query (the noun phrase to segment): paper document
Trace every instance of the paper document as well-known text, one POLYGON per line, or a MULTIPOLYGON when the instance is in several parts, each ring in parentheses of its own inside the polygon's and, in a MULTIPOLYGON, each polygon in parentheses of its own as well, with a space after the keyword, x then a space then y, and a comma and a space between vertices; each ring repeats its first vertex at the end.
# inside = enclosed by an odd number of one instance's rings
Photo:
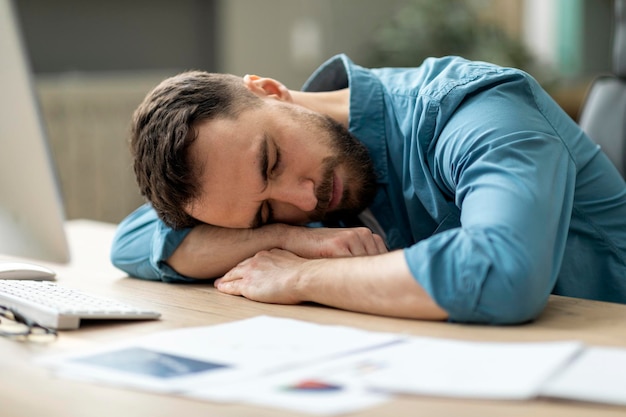
POLYGON ((536 396, 543 382, 564 366, 583 346, 578 342, 520 343, 498 343, 470 342, 438 339, 414 338, 409 342, 391 347, 383 351, 372 353, 370 360, 381 362, 381 370, 367 377, 370 387, 391 392, 456 397, 500 399, 528 399, 536 396))
POLYGON ((352 412, 354 407, 374 406, 388 400, 389 396, 397 393, 435 396, 514 400, 535 398, 543 383, 569 361, 583 346, 578 342, 517 343, 484 343, 428 338, 411 337, 374 349, 359 352, 287 372, 251 380, 246 383, 225 384, 216 389, 198 389, 184 395, 215 401, 244 402, 265 405, 318 414, 328 414, 330 410, 346 412, 352 412))
POLYGON ((355 412, 385 403, 391 398, 391 394, 371 391, 354 377, 346 380, 339 380, 331 374, 325 373, 328 369, 320 366, 318 370, 306 368, 253 378, 247 380, 229 384, 222 384, 218 387, 211 387, 192 390, 183 394, 189 397, 217 402, 237 403, 238 402, 270 407, 287 409, 292 411, 320 415, 332 415, 355 412))
POLYGON ((541 390, 541 394, 546 396, 585 401, 597 402, 620 405, 626 405, 626 349, 603 347, 587 347, 576 359, 553 378, 549 380, 541 390))
POLYGON ((305 413, 323 415, 333 415, 354 412, 382 404, 391 398, 391 394, 372 390, 367 386, 365 377, 380 370, 379 363, 372 361, 371 356, 386 356, 386 352, 393 355, 393 347, 400 343, 404 343, 404 338, 376 348, 365 350, 296 368, 288 371, 264 376, 230 384, 222 384, 218 387, 201 388, 187 392, 183 395, 201 399, 220 402, 243 402, 264 406, 277 407, 305 413))
POLYGON ((326 326, 289 319, 260 316, 251 319, 211 326, 180 329, 158 333, 80 353, 41 359, 39 363, 53 368, 67 376, 163 392, 183 392, 195 387, 241 380, 259 375, 291 369, 295 367, 321 361, 352 352, 386 344, 404 337, 396 334, 371 332, 343 326, 326 326))
POLYGON ((62 376, 132 388, 179 395, 216 402, 239 402, 319 415, 334 415, 353 412, 386 403, 395 393, 464 398, 520 400, 546 396, 626 405, 626 350, 585 346, 577 341, 512 343, 492 342, 475 342, 366 331, 344 326, 321 325, 297 320, 260 316, 255 318, 217 325, 165 331, 82 352, 39 359, 40 363, 53 369, 62 376))

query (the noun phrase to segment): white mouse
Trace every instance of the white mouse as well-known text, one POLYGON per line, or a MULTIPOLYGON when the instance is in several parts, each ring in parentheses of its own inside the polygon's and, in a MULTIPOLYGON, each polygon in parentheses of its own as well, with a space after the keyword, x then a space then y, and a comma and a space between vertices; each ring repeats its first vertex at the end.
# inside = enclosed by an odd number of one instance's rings
POLYGON ((53 270, 43 266, 27 262, 9 261, 0 261, 0 279, 15 280, 46 280, 50 281, 55 279, 56 274, 53 270))

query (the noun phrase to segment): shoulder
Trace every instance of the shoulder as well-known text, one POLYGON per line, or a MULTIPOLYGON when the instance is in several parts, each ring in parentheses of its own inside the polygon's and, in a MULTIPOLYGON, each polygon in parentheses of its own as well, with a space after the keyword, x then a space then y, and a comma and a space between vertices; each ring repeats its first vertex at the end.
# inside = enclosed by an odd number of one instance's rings
POLYGON ((478 61, 472 61, 456 56, 449 56, 437 58, 427 58, 419 67, 409 68, 379 68, 371 70, 384 86, 388 94, 392 95, 419 96, 428 98, 436 101, 453 100, 457 101, 468 95, 491 86, 512 80, 526 79, 528 75, 522 71, 514 68, 502 67, 494 64, 478 61))

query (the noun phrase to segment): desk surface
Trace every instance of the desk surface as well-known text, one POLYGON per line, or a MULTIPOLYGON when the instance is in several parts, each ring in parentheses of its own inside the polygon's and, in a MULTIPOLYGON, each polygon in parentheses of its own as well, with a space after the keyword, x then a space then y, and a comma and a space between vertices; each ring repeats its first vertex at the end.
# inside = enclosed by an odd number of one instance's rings
MULTIPOLYGON (((64 352, 173 328, 210 325, 262 315, 294 318, 322 324, 339 324, 377 331, 402 332, 425 336, 484 341, 534 341, 579 340, 596 345, 626 347, 626 306, 564 297, 552 296, 545 311, 536 322, 520 326, 497 327, 428 322, 380 317, 343 311, 316 305, 285 306, 264 304, 218 293, 210 284, 167 284, 129 278, 108 262, 109 247, 114 231, 114 225, 81 220, 68 222, 67 226, 73 261, 67 265, 47 264, 57 271, 60 284, 116 298, 162 311, 162 317, 159 321, 88 323, 77 330, 61 332, 57 341, 49 345, 26 344, 0 338, 0 416, 5 417, 59 417, 200 416, 293 416, 293 412, 241 405, 221 404, 84 383, 56 377, 48 370, 31 362, 38 355, 64 352)), ((410 396, 398 396, 389 403, 351 415, 372 416, 512 416, 554 417, 559 416, 626 416, 626 407, 621 407, 541 398, 530 401, 489 401, 410 396)))

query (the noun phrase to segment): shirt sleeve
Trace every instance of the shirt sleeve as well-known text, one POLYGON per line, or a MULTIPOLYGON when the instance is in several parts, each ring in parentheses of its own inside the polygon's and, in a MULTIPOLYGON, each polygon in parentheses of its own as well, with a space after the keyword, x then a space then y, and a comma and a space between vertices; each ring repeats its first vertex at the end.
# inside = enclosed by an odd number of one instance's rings
POLYGON ((113 265, 134 277, 143 279, 167 282, 191 282, 196 280, 180 275, 165 262, 188 234, 191 229, 174 230, 166 226, 157 216, 155 211, 149 204, 145 204, 133 212, 119 224, 114 238, 111 250, 111 260, 113 265))
POLYGON ((545 110, 556 106, 542 98, 538 100, 522 77, 518 82, 506 83, 474 95, 464 101, 442 129, 436 148, 433 166, 434 174, 455 197, 455 202, 461 209, 461 227, 442 232, 405 249, 405 257, 415 278, 439 305, 447 311, 451 321, 501 324, 521 323, 536 318, 544 308, 558 275, 565 247, 573 203, 576 167, 554 122, 570 123, 559 116, 555 118, 547 117, 545 110))

